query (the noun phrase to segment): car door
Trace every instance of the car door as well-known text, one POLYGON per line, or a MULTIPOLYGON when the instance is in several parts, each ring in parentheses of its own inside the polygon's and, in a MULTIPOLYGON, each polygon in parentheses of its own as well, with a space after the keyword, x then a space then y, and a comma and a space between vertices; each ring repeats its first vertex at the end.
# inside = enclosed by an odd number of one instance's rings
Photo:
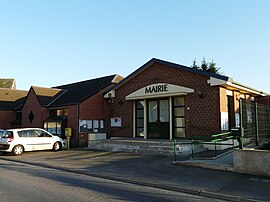
POLYGON ((17 142, 22 145, 23 145, 23 146, 25 150, 26 151, 30 151, 35 150, 36 140, 35 135, 33 131, 34 130, 28 129, 26 130, 21 130, 17 131, 18 137, 18 138, 17 142))
POLYGON ((36 143, 35 150, 43 150, 52 149, 52 147, 54 139, 52 136, 53 135, 48 134, 46 131, 37 129, 35 130, 36 138, 36 143))

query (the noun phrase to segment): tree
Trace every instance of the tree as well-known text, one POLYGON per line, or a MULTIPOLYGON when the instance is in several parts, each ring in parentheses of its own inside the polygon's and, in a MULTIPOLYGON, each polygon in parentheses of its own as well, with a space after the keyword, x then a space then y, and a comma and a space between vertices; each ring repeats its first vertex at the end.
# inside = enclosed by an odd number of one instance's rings
POLYGON ((208 71, 209 67, 208 68, 208 63, 206 61, 204 57, 203 60, 201 62, 201 69, 204 71, 208 71))
POLYGON ((216 68, 216 63, 213 62, 213 59, 208 65, 208 71, 212 73, 215 73, 220 74, 219 70, 221 69, 217 67, 216 68))
POLYGON ((200 69, 200 67, 196 64, 197 62, 195 58, 193 61, 193 63, 191 67, 195 69, 200 69))
POLYGON ((194 59, 192 64, 191 67, 195 69, 206 71, 211 73, 220 74, 222 74, 218 71, 221 69, 216 66, 216 63, 213 62, 213 60, 210 62, 206 62, 205 58, 203 58, 202 62, 201 60, 201 65, 199 66, 198 67, 196 59, 194 59))

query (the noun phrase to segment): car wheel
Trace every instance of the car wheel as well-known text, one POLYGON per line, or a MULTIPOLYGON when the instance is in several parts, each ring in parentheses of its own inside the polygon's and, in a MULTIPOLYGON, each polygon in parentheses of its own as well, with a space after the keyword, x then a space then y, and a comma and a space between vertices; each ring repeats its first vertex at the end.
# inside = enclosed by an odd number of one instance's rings
POLYGON ((56 151, 60 150, 61 148, 60 142, 56 142, 53 146, 53 150, 56 151))
POLYGON ((18 155, 22 154, 24 150, 23 148, 24 147, 20 145, 16 145, 13 149, 12 152, 14 155, 18 155))

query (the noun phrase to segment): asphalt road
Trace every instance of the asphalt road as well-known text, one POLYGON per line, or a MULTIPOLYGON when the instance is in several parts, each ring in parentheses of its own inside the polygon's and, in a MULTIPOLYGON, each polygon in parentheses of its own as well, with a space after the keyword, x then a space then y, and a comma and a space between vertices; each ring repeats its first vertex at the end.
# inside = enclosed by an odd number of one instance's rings
POLYGON ((198 167, 192 167, 172 164, 174 158, 160 155, 149 155, 129 153, 122 153, 94 151, 90 151, 84 148, 78 149, 65 150, 57 152, 48 151, 34 152, 26 152, 19 156, 5 155, 0 152, 0 159, 11 162, 16 162, 26 164, 31 166, 34 165, 57 170, 61 172, 67 172, 71 175, 75 173, 91 177, 98 177, 109 180, 113 180, 126 183, 159 189, 170 190, 199 196, 232 201, 270 201, 270 177, 249 175, 219 170, 206 169, 198 167))
POLYGON ((0 160, 0 196, 1 202, 19 201, 22 202, 37 201, 41 202, 54 201, 63 201, 67 202, 72 201, 119 201, 223 201, 221 200, 216 200, 188 194, 170 191, 115 181, 92 177, 84 175, 51 169, 40 166, 36 166, 15 162, 0 160))

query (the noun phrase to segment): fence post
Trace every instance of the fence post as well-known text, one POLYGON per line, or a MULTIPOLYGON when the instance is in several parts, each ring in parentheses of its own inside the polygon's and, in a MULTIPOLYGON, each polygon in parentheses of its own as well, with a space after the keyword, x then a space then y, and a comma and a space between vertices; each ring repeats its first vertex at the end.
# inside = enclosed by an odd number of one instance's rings
POLYGON ((254 101, 255 107, 254 105, 255 109, 255 123, 256 137, 255 136, 256 140, 256 146, 259 146, 259 134, 258 119, 258 104, 255 102, 254 101))
POLYGON ((191 147, 192 151, 192 157, 190 158, 194 159, 194 142, 192 138, 191 140, 191 145, 192 149, 191 147))
POLYGON ((240 135, 239 140, 240 138, 239 145, 239 149, 243 149, 243 138, 244 134, 243 119, 243 101, 241 98, 239 101, 239 110, 240 114, 239 112, 240 118, 240 135))
POLYGON ((216 137, 214 137, 215 145, 215 158, 217 155, 217 150, 216 141, 216 137))
POLYGON ((173 144, 174 156, 174 160, 176 163, 176 141, 177 140, 173 139, 173 144))

